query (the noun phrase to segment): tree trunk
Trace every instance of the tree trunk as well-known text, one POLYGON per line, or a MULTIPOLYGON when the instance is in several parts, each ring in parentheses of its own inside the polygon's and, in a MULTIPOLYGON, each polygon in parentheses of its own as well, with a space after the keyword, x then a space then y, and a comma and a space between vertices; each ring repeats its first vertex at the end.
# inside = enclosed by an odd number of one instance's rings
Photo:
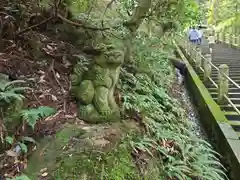
POLYGON ((143 20, 146 16, 151 6, 151 0, 139 0, 139 4, 136 8, 130 20, 126 23, 125 24, 128 29, 129 29, 129 33, 126 37, 125 42, 126 49, 125 58, 125 62, 129 62, 130 63, 133 61, 131 56, 132 54, 132 42, 136 35, 136 33, 138 29, 143 21, 143 20))

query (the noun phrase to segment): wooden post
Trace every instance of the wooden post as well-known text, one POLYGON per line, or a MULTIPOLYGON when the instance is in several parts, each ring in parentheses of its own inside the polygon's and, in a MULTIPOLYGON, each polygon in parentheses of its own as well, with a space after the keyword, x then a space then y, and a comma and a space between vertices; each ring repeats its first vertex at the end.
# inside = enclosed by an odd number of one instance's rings
POLYGON ((211 66, 211 54, 206 54, 204 60, 203 58, 204 62, 203 60, 204 72, 204 82, 206 82, 207 83, 209 79, 209 78, 211 75, 211 69, 212 71, 211 66))
POLYGON ((201 54, 201 50, 198 46, 196 49, 196 60, 195 58, 196 62, 196 66, 197 70, 201 70, 200 69, 202 63, 201 60, 202 62, 201 54))
POLYGON ((222 64, 219 66, 218 77, 218 103, 222 105, 226 103, 226 100, 224 96, 227 95, 228 95, 228 84, 229 86, 228 79, 223 74, 227 75, 228 77, 229 75, 229 68, 226 64, 222 64))

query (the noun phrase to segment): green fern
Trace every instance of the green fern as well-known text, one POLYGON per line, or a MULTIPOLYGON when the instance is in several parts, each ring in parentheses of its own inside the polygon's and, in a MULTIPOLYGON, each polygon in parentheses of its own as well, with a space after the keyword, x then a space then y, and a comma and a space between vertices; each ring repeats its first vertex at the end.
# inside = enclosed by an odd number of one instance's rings
POLYGON ((223 180, 227 178, 224 172, 224 169, 219 160, 219 154, 213 150, 210 144, 205 141, 200 139, 193 134, 191 125, 187 119, 186 115, 179 102, 171 97, 169 95, 164 87, 170 82, 172 75, 169 71, 171 71, 170 66, 166 60, 167 53, 157 49, 151 48, 151 40, 147 41, 143 37, 136 40, 135 43, 140 43, 135 48, 136 52, 134 54, 136 60, 135 71, 141 73, 133 73, 128 71, 128 66, 126 70, 122 71, 120 83, 124 92, 124 101, 123 105, 125 110, 133 109, 143 115, 143 119, 146 129, 148 129, 149 134, 141 137, 131 142, 131 146, 135 149, 139 150, 153 157, 159 157, 159 163, 162 173, 160 179, 177 179, 182 180, 199 179, 223 180), (170 151, 168 146, 164 145, 163 142, 167 143, 172 142, 170 151), (155 78, 160 78, 157 82, 155 78))
POLYGON ((6 103, 8 104, 12 103, 15 100, 22 101, 25 97, 21 94, 24 90, 28 90, 32 88, 26 87, 15 87, 16 85, 21 83, 25 83, 25 81, 21 80, 14 80, 16 81, 6 82, 1 82, 0 85, 0 101, 3 102, 3 106, 5 102, 6 103))
POLYGON ((20 116, 21 116, 23 120, 25 120, 28 124, 29 125, 30 125, 33 129, 37 121, 41 119, 42 118, 44 118, 54 114, 56 112, 54 108, 52 108, 45 106, 40 106, 40 107, 27 110, 23 110, 20 112, 20 116))
POLYGON ((21 80, 16 80, 8 82, 4 83, 1 83, 0 88, 1 91, 5 91, 17 84, 21 83, 25 83, 25 81, 21 80))

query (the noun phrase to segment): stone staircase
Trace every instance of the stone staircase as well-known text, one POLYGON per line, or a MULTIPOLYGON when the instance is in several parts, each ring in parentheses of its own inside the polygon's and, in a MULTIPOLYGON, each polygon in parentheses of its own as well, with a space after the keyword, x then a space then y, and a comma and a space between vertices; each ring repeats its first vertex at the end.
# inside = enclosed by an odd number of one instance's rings
MULTIPOLYGON (((233 83, 229 81, 229 91, 228 96, 229 98, 239 111, 240 111, 240 61, 240 53, 239 49, 230 47, 229 45, 225 44, 219 44, 219 43, 214 45, 212 55, 212 64, 213 64, 217 67, 222 64, 227 64, 229 67, 229 76, 233 81, 239 85, 239 87, 237 87, 233 83)), ((240 116, 236 111, 230 104, 225 104, 227 105, 220 105, 220 108, 223 110, 226 117, 229 121, 229 123, 237 133, 240 140, 240 116)), ((217 97, 218 93, 216 88, 213 83, 206 85, 207 88, 211 95, 213 99, 217 102, 217 97)), ((212 68, 211 80, 212 79, 217 85, 218 79, 218 72, 216 69, 212 68)), ((201 46, 201 48, 204 53, 204 49, 208 46, 208 44, 206 40, 201 46)), ((199 74, 199 78, 203 81, 204 76, 203 72, 199 74)))

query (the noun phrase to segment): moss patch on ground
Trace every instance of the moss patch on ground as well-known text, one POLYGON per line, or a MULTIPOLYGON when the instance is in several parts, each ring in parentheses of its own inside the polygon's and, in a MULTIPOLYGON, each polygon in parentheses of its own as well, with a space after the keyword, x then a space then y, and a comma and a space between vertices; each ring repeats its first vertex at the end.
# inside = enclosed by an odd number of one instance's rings
POLYGON ((72 125, 65 128, 61 131, 57 133, 55 137, 46 137, 39 142, 37 146, 37 150, 33 154, 29 161, 28 167, 26 170, 26 174, 33 179, 37 179, 37 177, 42 174, 40 173, 41 169, 48 168, 46 169, 50 170, 54 167, 55 163, 55 159, 61 156, 63 151, 63 147, 68 143, 70 138, 76 136, 80 136, 84 134, 85 132, 84 130, 72 125))
POLYGON ((121 142, 113 149, 108 152, 100 151, 84 151, 80 153, 76 153, 70 157, 62 157, 59 168, 52 174, 55 179, 63 179, 67 178, 72 179, 79 179, 96 180, 107 179, 112 180, 133 179, 139 179, 137 170, 131 156, 128 141, 124 137, 121 142))
POLYGON ((103 179, 116 180, 128 179, 131 180, 140 179, 137 167, 136 166, 131 155, 131 149, 130 142, 139 131, 138 125, 136 123, 129 121, 122 121, 124 122, 105 125, 85 126, 69 125, 59 132, 58 132, 54 138, 45 138, 40 142, 37 150, 30 159, 26 174, 32 179, 39 179, 44 173, 48 173, 48 179, 58 180, 67 178, 75 180, 92 180, 99 180, 103 179))

